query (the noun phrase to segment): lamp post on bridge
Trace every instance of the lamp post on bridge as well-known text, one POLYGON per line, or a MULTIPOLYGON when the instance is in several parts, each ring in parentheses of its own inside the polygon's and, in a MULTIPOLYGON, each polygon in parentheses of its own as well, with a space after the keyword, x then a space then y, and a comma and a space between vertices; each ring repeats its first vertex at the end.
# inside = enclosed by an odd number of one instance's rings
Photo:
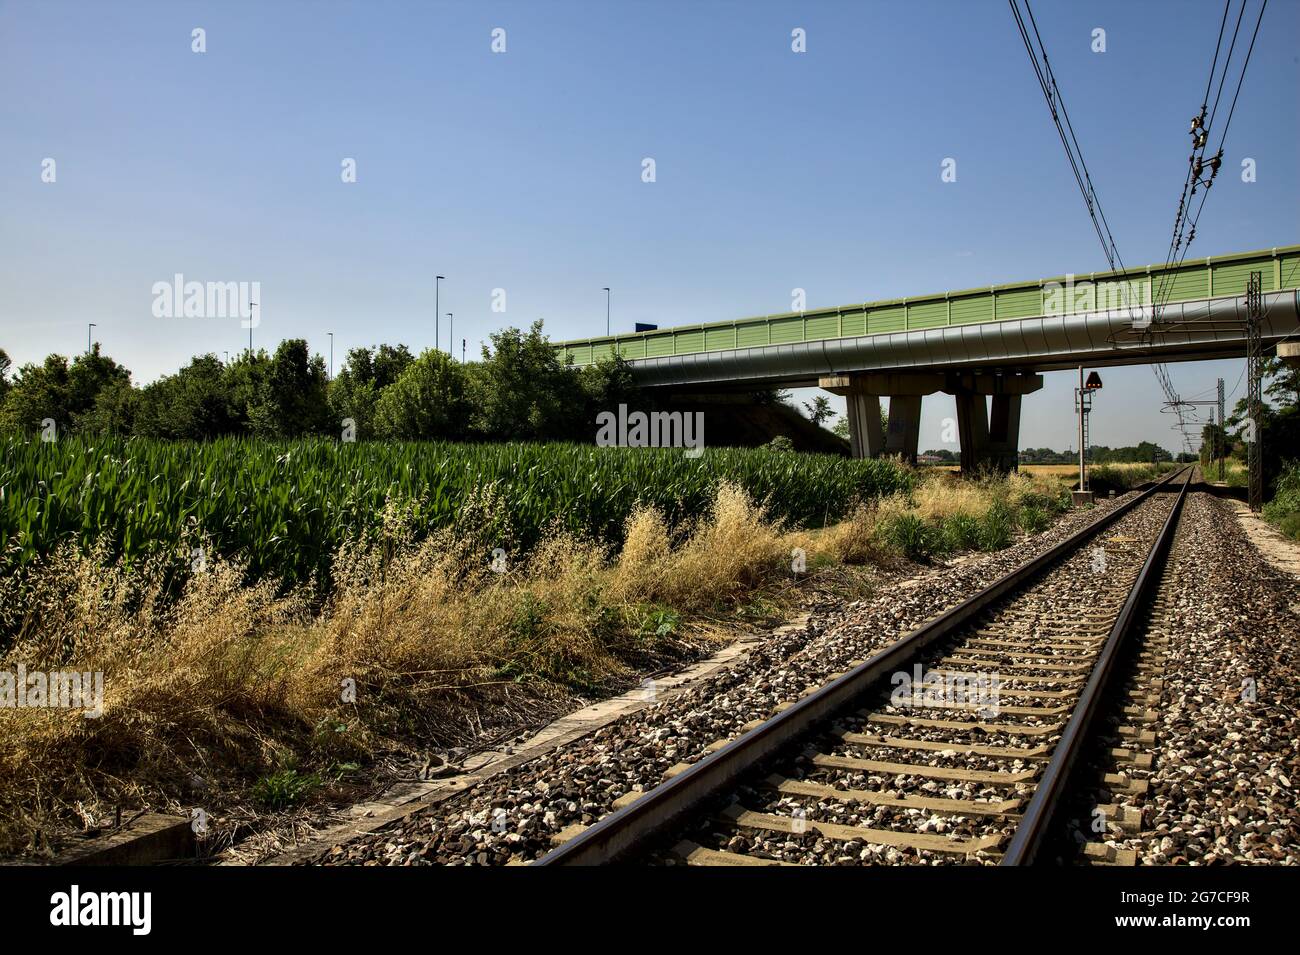
POLYGON ((441 275, 435 275, 435 350, 439 350, 439 306, 440 282, 446 278, 441 275))

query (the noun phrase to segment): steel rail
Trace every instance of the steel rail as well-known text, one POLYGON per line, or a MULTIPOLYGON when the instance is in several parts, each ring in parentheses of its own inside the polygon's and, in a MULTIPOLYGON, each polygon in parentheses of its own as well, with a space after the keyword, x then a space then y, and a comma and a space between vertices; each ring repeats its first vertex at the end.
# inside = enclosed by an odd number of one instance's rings
POLYGON ((1195 468, 1189 470, 1171 510, 1137 577, 1100 653, 1082 693, 1001 861, 1001 865, 1010 866, 1028 865, 1034 862, 1052 823, 1063 794, 1068 788, 1072 771, 1088 739, 1088 731, 1101 706, 1122 645, 1139 622, 1139 612, 1143 603, 1159 584, 1164 560, 1172 544, 1184 500, 1195 468))
POLYGON ((663 833, 678 819, 787 744, 806 734, 810 727, 830 717, 900 668, 905 668, 929 646, 953 634, 1007 594, 1021 588, 1155 494, 1183 472, 1173 472, 1127 502, 1121 504, 1021 567, 1011 570, 979 592, 925 624, 852 669, 648 792, 631 804, 599 820, 577 836, 532 863, 536 865, 598 865, 613 862, 663 833))

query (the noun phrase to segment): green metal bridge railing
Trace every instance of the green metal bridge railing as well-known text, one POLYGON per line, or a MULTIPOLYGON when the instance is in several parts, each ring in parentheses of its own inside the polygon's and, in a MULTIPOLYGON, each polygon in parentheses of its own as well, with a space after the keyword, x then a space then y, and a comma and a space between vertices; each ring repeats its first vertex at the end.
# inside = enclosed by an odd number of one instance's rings
POLYGON ((1272 249, 1204 258, 1175 268, 1156 265, 1111 272, 1098 272, 813 310, 561 342, 554 346, 561 357, 581 366, 612 356, 616 350, 629 360, 671 356, 1002 321, 1051 314, 1066 315, 1109 308, 1244 295, 1251 271, 1262 271, 1264 292, 1300 287, 1300 244, 1272 249))

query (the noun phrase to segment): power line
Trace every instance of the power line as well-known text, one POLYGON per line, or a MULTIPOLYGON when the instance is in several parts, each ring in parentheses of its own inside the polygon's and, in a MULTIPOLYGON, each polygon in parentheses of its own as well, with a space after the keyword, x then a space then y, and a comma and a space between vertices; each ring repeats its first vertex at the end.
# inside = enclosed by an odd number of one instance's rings
MULTIPOLYGON (((1209 107, 1209 93, 1212 88, 1227 19, 1233 0, 1225 0, 1225 7, 1200 113, 1192 121, 1193 150, 1188 160, 1189 166, 1180 197, 1169 249, 1158 292, 1152 305, 1154 321, 1173 294, 1174 278, 1188 255, 1213 182, 1221 165, 1228 132, 1268 0, 1262 0, 1249 46, 1244 57, 1225 124, 1220 134, 1218 148, 1207 163, 1204 158, 1210 132, 1214 127, 1248 0, 1242 0, 1215 94, 1213 107, 1209 107), (1203 186, 1202 195, 1194 215, 1189 215, 1188 199, 1195 195, 1198 186, 1203 186), (1210 177, 1202 181, 1201 176, 1208 166, 1210 177)), ((1180 410, 1181 404, 1174 404, 1175 410, 1180 410)))
POLYGON ((1035 40, 1031 40, 1028 28, 1019 8, 1017 0, 1008 0, 1026 50, 1044 96, 1078 187, 1104 252, 1112 270, 1124 268, 1085 161, 1035 21, 1028 0, 1023 0, 1035 40))

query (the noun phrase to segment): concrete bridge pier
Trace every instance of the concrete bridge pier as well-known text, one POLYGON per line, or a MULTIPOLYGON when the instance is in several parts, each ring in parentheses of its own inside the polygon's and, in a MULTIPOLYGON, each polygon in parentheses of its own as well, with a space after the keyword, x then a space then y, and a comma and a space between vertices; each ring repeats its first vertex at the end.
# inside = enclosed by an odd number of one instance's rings
POLYGON ((918 452, 922 399, 922 395, 891 395, 890 400, 888 418, 888 432, 886 436, 885 453, 891 456, 901 456, 915 465, 918 452))
POLYGON ((1005 473, 1018 468, 1018 437, 1022 396, 1042 388, 1042 375, 1032 374, 994 375, 988 374, 963 374, 953 376, 946 389, 955 396, 957 409, 962 471, 968 474, 986 467, 1005 473))
POLYGON ((943 375, 932 374, 869 372, 820 378, 819 385, 823 389, 846 397, 852 453, 854 457, 878 457, 882 455, 900 455, 914 464, 918 453, 922 397, 942 389, 944 382, 943 375), (887 429, 882 433, 879 398, 886 395, 890 402, 887 429))
POLYGON ((878 396, 850 389, 845 393, 852 456, 856 458, 867 458, 880 456, 885 446, 878 396))
POLYGON ((1022 396, 1042 388, 1042 375, 1017 373, 999 374, 978 372, 952 373, 926 372, 883 373, 865 372, 820 378, 819 385, 823 389, 846 397, 852 454, 857 458, 899 455, 914 463, 918 452, 922 398, 939 391, 956 396, 962 471, 968 473, 989 467, 1002 471, 1016 470, 1018 462, 1018 434, 1022 396), (879 397, 887 396, 891 402, 887 430, 882 434, 879 397))

